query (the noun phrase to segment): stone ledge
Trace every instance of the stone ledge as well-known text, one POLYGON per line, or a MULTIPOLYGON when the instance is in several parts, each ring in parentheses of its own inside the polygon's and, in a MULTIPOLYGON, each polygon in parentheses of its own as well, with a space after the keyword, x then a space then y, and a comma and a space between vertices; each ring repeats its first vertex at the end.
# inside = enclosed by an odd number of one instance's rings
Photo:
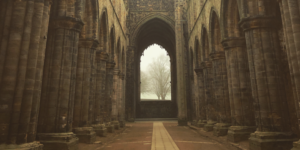
POLYGON ((201 136, 217 142, 223 145, 232 150, 249 150, 249 141, 247 140, 248 141, 243 141, 238 143, 234 143, 227 141, 227 136, 217 137, 213 135, 213 132, 208 132, 204 131, 204 129, 193 126, 189 124, 188 123, 189 128, 190 128, 197 131, 197 133, 201 136))

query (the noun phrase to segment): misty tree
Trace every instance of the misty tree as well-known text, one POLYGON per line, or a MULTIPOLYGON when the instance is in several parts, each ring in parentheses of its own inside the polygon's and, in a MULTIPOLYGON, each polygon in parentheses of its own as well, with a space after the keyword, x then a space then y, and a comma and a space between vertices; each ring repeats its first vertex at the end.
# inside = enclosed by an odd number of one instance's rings
POLYGON ((168 93, 170 93, 171 86, 170 83, 170 61, 168 56, 164 55, 160 55, 160 56, 154 59, 152 63, 150 63, 147 69, 150 80, 150 88, 151 92, 155 93, 159 99, 165 100, 166 97, 168 93))
POLYGON ((140 92, 144 94, 149 93, 151 92, 150 87, 150 82, 149 77, 146 72, 141 71, 140 74, 140 92))

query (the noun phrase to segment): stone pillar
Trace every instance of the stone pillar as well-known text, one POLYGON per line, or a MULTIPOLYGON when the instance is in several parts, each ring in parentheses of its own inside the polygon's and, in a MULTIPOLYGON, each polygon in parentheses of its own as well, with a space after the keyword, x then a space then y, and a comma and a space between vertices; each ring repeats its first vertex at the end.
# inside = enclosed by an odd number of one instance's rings
POLYGON ((246 43, 245 38, 241 37, 239 38, 229 38, 223 41, 222 43, 225 49, 227 66, 228 82, 229 93, 231 113, 232 120, 231 121, 232 125, 229 129, 227 139, 232 142, 237 142, 249 139, 250 134, 254 132, 256 129, 254 115, 253 104, 253 100, 251 88, 248 60, 246 48, 246 43))
POLYGON ((24 0, 22 1, 0 1, 0 7, 1 11, 0 16, 1 21, 0 26, 0 59, 0 126, 0 149, 15 149, 42 150, 44 146, 36 141, 36 131, 37 119, 39 111, 40 97, 40 90, 42 77, 42 73, 47 36, 50 6, 52 4, 47 0, 24 0))
POLYGON ((204 130, 208 132, 211 131, 213 131, 213 127, 217 122, 217 113, 215 101, 214 96, 213 82, 212 65, 211 61, 205 61, 201 63, 201 66, 203 70, 204 82, 205 99, 206 117, 207 122, 204 126, 204 130))
POLYGON ((135 113, 136 101, 135 101, 133 92, 134 90, 134 68, 135 58, 134 60, 135 47, 133 46, 128 46, 126 54, 126 73, 125 98, 125 109, 126 117, 127 121, 134 122, 135 118, 135 113))
POLYGON ((90 104, 94 102, 90 99, 90 95, 92 95, 91 90, 92 80, 91 82, 92 74, 92 69, 94 53, 96 46, 97 48, 98 42, 94 40, 85 40, 83 39, 79 41, 79 45, 77 61, 76 84, 75 90, 74 111, 73 115, 74 119, 73 124, 73 131, 79 139, 79 142, 86 143, 94 143, 96 139, 96 134, 91 126, 92 122, 90 122, 89 117, 89 111, 94 109, 90 108, 90 104))
POLYGON ((77 149, 77 145, 78 139, 72 131, 73 113, 76 77, 77 58, 79 37, 80 32, 83 25, 82 21, 80 19, 68 17, 55 17, 50 22, 49 37, 47 43, 44 72, 42 88, 42 92, 38 128, 38 136, 39 140, 45 147, 45 149, 77 149))
POLYGON ((185 74, 186 73, 185 68, 186 70, 185 61, 186 51, 183 27, 184 19, 182 18, 183 16, 183 4, 179 2, 175 2, 177 6, 176 5, 175 12, 175 26, 176 46, 176 57, 177 77, 177 97, 178 117, 178 125, 183 126, 187 125, 188 120, 187 115, 187 108, 186 83, 187 82, 185 74))
MULTIPOLYGON (((285 39, 287 47, 287 53, 290 69, 290 74, 292 78, 292 85, 294 93, 294 96, 296 104, 295 106, 298 119, 298 128, 300 128, 300 110, 299 106, 300 98, 300 75, 299 77, 300 71, 300 67, 299 69, 300 63, 300 55, 299 30, 300 20, 299 22, 300 16, 300 11, 299 13, 300 4, 298 0, 283 0, 285 1, 281 1, 282 5, 282 13, 283 25, 285 29, 285 39)), ((300 141, 298 141, 293 144, 294 145, 292 150, 300 150, 300 141)))
POLYGON ((96 51, 96 59, 95 57, 96 65, 96 75, 95 95, 94 108, 94 112, 93 126, 95 131, 98 136, 107 136, 107 129, 105 126, 106 109, 105 100, 105 95, 106 75, 106 63, 108 59, 108 55, 105 51, 100 49, 101 50, 96 51))
POLYGON ((105 119, 106 125, 108 132, 113 133, 115 128, 113 124, 111 123, 112 119, 112 110, 113 102, 112 104, 113 96, 113 78, 115 63, 113 62, 107 62, 106 65, 106 80, 105 85, 105 108, 104 106, 105 114, 106 114, 105 119))
POLYGON ((250 139, 250 150, 271 150, 290 149, 292 146, 292 142, 296 140, 295 135, 291 132, 290 117, 288 114, 287 96, 284 87, 284 74, 280 63, 282 58, 280 50, 278 34, 275 25, 278 24, 276 18, 267 16, 256 16, 242 19, 241 25, 245 32, 246 41, 247 45, 248 59, 251 79, 252 93, 254 100, 255 116, 257 128, 256 132, 251 134, 250 139))
POLYGON ((199 111, 198 113, 199 117, 198 121, 197 126, 202 128, 207 123, 206 116, 206 109, 205 104, 206 106, 205 97, 205 93, 204 82, 203 69, 199 68, 196 68, 195 71, 197 75, 197 81, 198 91, 196 91, 198 94, 198 101, 199 101, 198 105, 199 111))
POLYGON ((230 104, 229 100, 228 83, 227 72, 226 65, 225 52, 223 51, 219 51, 211 54, 210 55, 212 61, 213 71, 213 79, 214 99, 216 108, 217 118, 217 122, 218 122, 214 127, 214 135, 217 136, 222 136, 227 135, 228 129, 231 125, 231 119, 230 104))
POLYGON ((125 83, 124 78, 125 80, 125 76, 122 72, 119 76, 120 80, 120 91, 121 91, 119 95, 120 95, 119 98, 120 103, 119 104, 119 114, 120 118, 119 116, 120 127, 123 127, 121 128, 125 127, 125 83))
POLYGON ((118 130, 120 127, 118 115, 119 109, 118 110, 119 102, 119 96, 118 98, 119 92, 119 78, 120 70, 116 68, 113 71, 113 82, 112 101, 111 99, 112 103, 112 114, 111 119, 112 117, 112 123, 114 127, 114 128, 118 130))

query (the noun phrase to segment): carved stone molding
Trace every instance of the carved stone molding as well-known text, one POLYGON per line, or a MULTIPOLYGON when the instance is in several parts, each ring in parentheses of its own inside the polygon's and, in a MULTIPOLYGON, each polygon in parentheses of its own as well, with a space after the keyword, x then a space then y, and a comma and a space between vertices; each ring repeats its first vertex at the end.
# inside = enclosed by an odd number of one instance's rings
POLYGON ((109 69, 113 69, 115 66, 116 65, 115 62, 107 62, 106 64, 106 68, 109 69))
POLYGON ((98 50, 97 52, 96 50, 96 61, 107 61, 109 56, 107 52, 102 50, 98 50))
POLYGON ((227 38, 222 41, 222 44, 225 50, 230 50, 231 48, 240 47, 246 47, 246 42, 244 37, 234 37, 232 38, 227 38))
POLYGON ((242 29, 243 27, 244 31, 257 28, 277 28, 279 24, 279 20, 277 18, 270 16, 256 16, 252 17, 244 18, 239 23, 242 29))
POLYGON ((211 60, 216 60, 225 59, 225 52, 223 51, 218 51, 220 52, 211 53, 210 56, 211 60))
POLYGON ((94 39, 80 39, 79 42, 79 46, 78 44, 79 48, 96 48, 99 44, 98 40, 94 39))
POLYGON ((212 68, 212 64, 211 61, 205 61, 201 62, 201 69, 212 68))
POLYGON ((50 28, 53 29, 63 29, 74 30, 80 32, 81 32, 81 30, 84 24, 81 20, 77 18, 67 17, 58 17, 58 18, 52 21, 50 25, 50 28))

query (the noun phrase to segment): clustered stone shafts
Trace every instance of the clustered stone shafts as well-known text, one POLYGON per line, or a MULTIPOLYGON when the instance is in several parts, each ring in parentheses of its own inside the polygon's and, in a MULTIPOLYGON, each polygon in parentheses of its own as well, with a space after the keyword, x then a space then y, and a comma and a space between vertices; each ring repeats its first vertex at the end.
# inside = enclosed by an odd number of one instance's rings
MULTIPOLYGON (((125 101, 126 104, 125 107, 126 116, 125 116, 128 121, 134 121, 135 117, 135 104, 136 106, 134 99, 134 94, 132 94, 132 91, 134 91, 134 85, 132 84, 126 84, 125 91, 126 94, 125 95, 126 100, 125 101)), ((133 57, 134 59, 134 54, 136 47, 132 46, 128 46, 127 48, 126 61, 126 81, 129 83, 134 83, 134 73, 133 75, 134 69, 134 62, 135 64, 133 57)))
POLYGON ((204 79, 203 73, 203 69, 199 68, 195 69, 195 71, 197 75, 197 81, 198 91, 196 91, 198 94, 198 102, 199 112, 199 116, 197 126, 200 127, 204 127, 204 126, 206 123, 206 110, 205 106, 206 106, 205 96, 204 79))
POLYGON ((113 62, 107 62, 106 65, 106 74, 105 91, 105 105, 104 109, 105 113, 105 122, 108 123, 115 120, 112 120, 112 110, 113 104, 112 106, 113 92, 113 78, 115 63, 113 62))
POLYGON ((250 81, 250 77, 248 64, 248 60, 246 48, 245 38, 231 38, 227 39, 222 42, 225 50, 226 55, 226 59, 228 79, 229 95, 230 101, 231 117, 232 115, 231 123, 232 127, 229 128, 228 135, 228 140, 235 142, 248 139, 250 134, 256 130, 254 115, 253 106, 253 101, 250 81))
MULTIPOLYGON (((46 43, 46 39, 42 38, 47 35, 49 16, 50 3, 48 0, 42 1, 25 0, 23 1, 0 1, 0 8, 5 15, 1 15, 2 22, 0 25, 1 30, 0 32, 1 46, 0 51, 1 55, 0 66, 0 92, 1 96, 0 101, 0 105, 1 109, 0 118, 1 133, 0 138, 0 144, 21 144, 34 142, 36 137, 36 127, 39 110, 40 97, 40 86, 42 78, 42 72, 46 43)), ((38 143, 31 145, 37 149, 42 149, 42 145, 38 143)))
POLYGON ((101 111, 105 109, 105 98, 106 72, 106 63, 108 59, 108 55, 105 51, 101 50, 96 52, 97 74, 96 72, 96 88, 94 108, 95 109, 94 114, 94 119, 93 124, 101 124, 105 123, 105 115, 106 115, 105 111, 101 111))
POLYGON ((205 130, 207 131, 211 131, 213 130, 213 126, 216 122, 217 120, 217 114, 216 105, 214 97, 213 81, 212 74, 212 63, 209 61, 205 61, 201 63, 201 66, 203 70, 204 84, 205 95, 206 111, 206 117, 207 123, 205 126, 205 130))
POLYGON ((212 61, 213 75, 213 86, 214 92, 215 108, 217 115, 217 122, 219 123, 214 126, 214 134, 218 136, 225 135, 227 134, 228 127, 230 126, 231 120, 230 107, 228 91, 228 85, 227 72, 226 65, 225 52, 223 51, 217 51, 219 52, 215 52, 210 55, 212 61))

